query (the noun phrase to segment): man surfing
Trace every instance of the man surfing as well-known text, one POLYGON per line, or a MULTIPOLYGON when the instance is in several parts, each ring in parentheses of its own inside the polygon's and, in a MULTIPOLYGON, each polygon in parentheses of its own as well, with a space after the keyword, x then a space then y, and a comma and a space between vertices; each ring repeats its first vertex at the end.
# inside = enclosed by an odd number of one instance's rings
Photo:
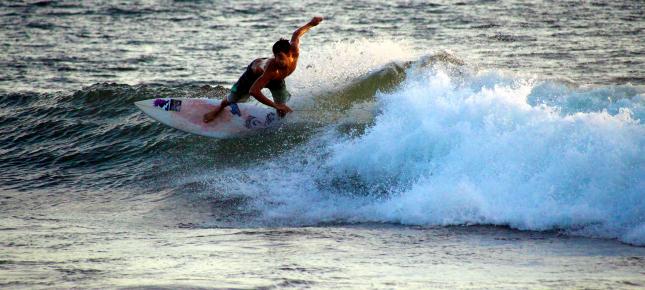
POLYGON ((219 107, 213 111, 204 115, 203 120, 207 123, 215 119, 222 110, 227 106, 233 103, 246 102, 251 95, 261 103, 276 109, 279 116, 283 117, 288 113, 293 111, 286 104, 290 97, 284 79, 295 71, 299 55, 299 51, 300 37, 313 27, 318 25, 323 19, 322 17, 314 17, 310 22, 299 28, 294 32, 290 41, 283 39, 278 40, 273 46, 272 50, 274 55, 272 58, 259 58, 250 63, 246 70, 239 79, 232 87, 230 92, 227 97, 222 100, 219 107), (263 95, 261 91, 264 88, 268 88, 271 92, 273 101, 263 95))

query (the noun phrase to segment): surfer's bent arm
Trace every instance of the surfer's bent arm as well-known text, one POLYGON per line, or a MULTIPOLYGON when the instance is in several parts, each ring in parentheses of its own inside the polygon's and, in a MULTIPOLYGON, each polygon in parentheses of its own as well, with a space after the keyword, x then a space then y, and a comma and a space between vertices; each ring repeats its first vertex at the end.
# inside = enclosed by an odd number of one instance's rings
POLYGON ((270 64, 267 69, 253 84, 250 89, 249 94, 259 101, 261 103, 270 107, 276 108, 276 104, 271 100, 265 96, 263 94, 261 91, 273 78, 275 74, 273 71, 268 69, 272 66, 270 64))
POLYGON ((299 43, 300 37, 310 30, 313 27, 318 25, 323 19, 322 17, 313 17, 312 20, 303 26, 297 29, 293 34, 290 42, 292 47, 295 51, 297 54, 299 51, 299 43))
POLYGON ((278 71, 274 63, 269 63, 269 64, 264 72, 253 84, 250 89, 249 94, 253 96, 257 100, 263 104, 275 108, 278 112, 281 117, 292 111, 286 104, 276 103, 263 95, 261 91, 270 81, 278 76, 278 71))

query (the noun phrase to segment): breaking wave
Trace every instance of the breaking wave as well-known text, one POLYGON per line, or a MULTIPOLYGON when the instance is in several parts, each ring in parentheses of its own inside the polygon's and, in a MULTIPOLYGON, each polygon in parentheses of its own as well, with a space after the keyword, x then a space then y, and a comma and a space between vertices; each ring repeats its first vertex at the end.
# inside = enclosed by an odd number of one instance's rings
POLYGON ((213 181, 210 172, 196 178, 208 184, 207 195, 216 192, 218 197, 241 195, 248 199, 246 210, 259 212, 254 220, 264 224, 313 225, 322 223, 365 222, 380 222, 430 226, 439 225, 502 225, 524 230, 560 230, 567 233, 595 237, 614 238, 637 245, 645 244, 645 182, 645 128, 641 121, 645 115, 643 91, 629 85, 597 88, 578 88, 556 82, 522 78, 495 71, 475 72, 463 69, 449 70, 435 66, 420 68, 413 65, 407 69, 407 77, 395 90, 376 93, 374 101, 376 115, 366 128, 358 126, 349 130, 337 123, 323 128, 307 143, 280 156, 245 168, 225 170, 226 188, 219 187, 222 183, 213 181))
POLYGON ((222 97, 227 89, 196 84, 162 85, 141 85, 97 84, 72 93, 9 93, 0 96, 0 168, 5 172, 0 180, 2 187, 17 190, 58 189, 62 192, 103 189, 148 192, 170 191, 174 196, 212 205, 216 227, 223 221, 246 225, 307 225, 376 222, 429 226, 487 224, 508 226, 524 230, 558 230, 571 234, 617 239, 636 245, 645 245, 645 96, 642 88, 629 85, 581 87, 561 81, 476 70, 446 51, 418 57, 412 50, 392 42, 337 43, 321 48, 301 60, 300 68, 288 84, 292 87, 295 126, 289 126, 258 136, 228 140, 216 140, 186 134, 149 120, 131 104, 135 101, 160 96, 193 97, 222 97))

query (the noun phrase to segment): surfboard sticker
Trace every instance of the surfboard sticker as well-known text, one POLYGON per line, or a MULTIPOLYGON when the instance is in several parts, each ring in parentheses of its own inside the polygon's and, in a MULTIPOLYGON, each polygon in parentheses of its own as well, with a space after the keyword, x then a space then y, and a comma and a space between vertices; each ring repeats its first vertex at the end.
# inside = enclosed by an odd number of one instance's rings
POLYGON ((166 111, 172 111, 179 112, 181 109, 181 105, 182 101, 181 100, 171 99, 155 99, 154 104, 155 107, 159 107, 166 111))
POLYGON ((252 115, 250 115, 246 118, 245 123, 245 127, 249 129, 260 128, 264 128, 268 127, 274 122, 276 118, 276 114, 273 112, 266 114, 266 118, 263 122, 258 118, 252 115))

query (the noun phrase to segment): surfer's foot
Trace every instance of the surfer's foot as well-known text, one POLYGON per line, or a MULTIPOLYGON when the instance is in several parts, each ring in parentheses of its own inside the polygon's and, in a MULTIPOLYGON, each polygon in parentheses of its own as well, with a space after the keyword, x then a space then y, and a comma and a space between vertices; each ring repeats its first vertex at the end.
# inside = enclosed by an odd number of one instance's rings
POLYGON ((207 113, 206 113, 203 118, 203 121, 206 123, 208 123, 214 120, 217 116, 219 112, 220 111, 215 111, 207 113))

